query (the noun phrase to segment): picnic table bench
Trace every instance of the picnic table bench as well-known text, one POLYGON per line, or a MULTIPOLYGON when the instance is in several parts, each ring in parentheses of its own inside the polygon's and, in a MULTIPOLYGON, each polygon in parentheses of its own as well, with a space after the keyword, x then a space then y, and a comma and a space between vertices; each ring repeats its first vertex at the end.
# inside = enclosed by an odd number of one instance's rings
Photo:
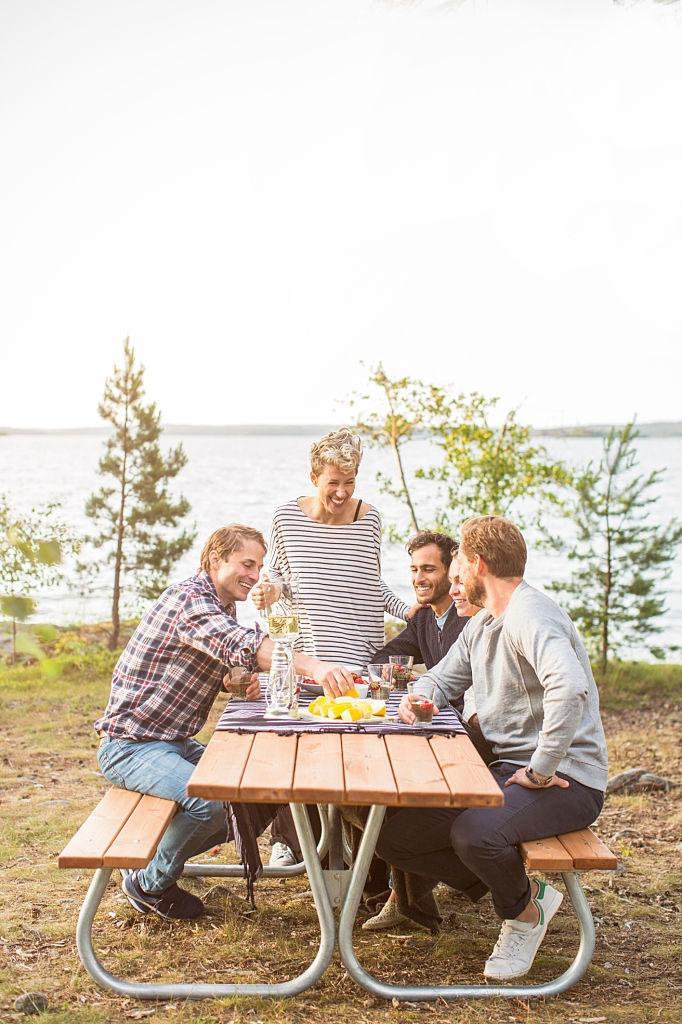
MULTIPOLYGON (((359 963, 353 945, 353 929, 362 891, 387 806, 500 806, 503 796, 467 736, 369 735, 349 732, 297 734, 215 732, 190 780, 187 792, 207 798, 247 803, 290 803, 301 846, 304 864, 294 869, 263 869, 266 874, 286 875, 306 869, 320 926, 319 949, 309 966, 294 979, 273 983, 178 983, 160 984, 140 983, 115 977, 100 964, 92 945, 92 925, 113 868, 140 868, 148 864, 176 809, 171 801, 111 788, 59 856, 59 867, 94 869, 95 874, 81 909, 77 929, 78 954, 87 970, 100 984, 128 997, 163 999, 218 997, 239 995, 280 997, 298 994, 316 982, 328 967, 336 947, 349 974, 373 995, 410 1001, 501 996, 512 998, 555 995, 576 983, 588 968, 594 950, 595 934, 593 919, 576 872, 616 868, 616 859, 590 829, 520 845, 527 868, 561 872, 578 920, 580 939, 578 953, 569 968, 555 980, 537 985, 391 985, 374 977, 359 963), (358 855, 351 866, 333 856, 328 870, 323 870, 320 858, 326 848, 339 849, 333 833, 341 827, 332 814, 331 836, 316 846, 305 804, 365 805, 370 808, 358 855), (337 926, 333 909, 341 909, 337 926)), ((241 865, 188 864, 185 873, 222 876, 242 874, 241 865)))

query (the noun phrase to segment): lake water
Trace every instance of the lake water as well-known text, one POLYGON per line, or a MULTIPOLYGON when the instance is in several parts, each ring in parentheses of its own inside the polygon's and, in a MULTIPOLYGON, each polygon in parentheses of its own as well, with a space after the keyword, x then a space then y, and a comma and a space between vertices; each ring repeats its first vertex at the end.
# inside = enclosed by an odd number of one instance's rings
MULTIPOLYGON (((308 479, 308 452, 312 437, 277 434, 264 436, 170 435, 168 444, 183 443, 189 461, 177 480, 177 487, 189 499, 198 531, 195 547, 178 565, 173 578, 182 579, 195 571, 201 546, 212 530, 233 520, 257 527, 268 537, 271 514, 276 506, 294 496, 312 492, 308 479)), ((102 483, 95 470, 102 450, 102 435, 0 435, 0 493, 5 492, 13 506, 21 510, 49 501, 59 501, 63 507, 63 519, 82 534, 91 526, 83 513, 85 500, 102 483)), ((666 474, 650 520, 663 523, 679 513, 682 490, 682 439, 676 438, 638 440, 641 472, 666 467, 666 474)), ((65 587, 38 594, 38 619, 60 624, 110 619, 109 570, 104 570, 93 593, 83 596, 65 587)), ((385 519, 401 521, 401 511, 396 502, 380 493, 375 480, 376 470, 394 471, 388 455, 368 448, 362 463, 357 494, 381 509, 385 519)), ((679 642, 682 637, 682 559, 678 557, 666 587, 668 610, 662 621, 664 643, 679 642)), ((401 546, 384 543, 383 576, 396 593, 409 601, 412 597, 407 556, 401 546)), ((551 454, 577 467, 600 456, 600 439, 551 439, 542 439, 551 454)), ((569 574, 565 560, 533 547, 530 535, 527 581, 541 588, 553 579, 569 574)), ((408 469, 431 462, 434 450, 425 441, 415 442, 405 450, 408 469)), ((433 498, 433 485, 419 480, 415 489, 423 510, 433 498)), ((254 608, 248 600, 240 609, 240 620, 247 622, 255 618, 254 608)), ((562 534, 571 530, 566 521, 557 524, 562 534)))

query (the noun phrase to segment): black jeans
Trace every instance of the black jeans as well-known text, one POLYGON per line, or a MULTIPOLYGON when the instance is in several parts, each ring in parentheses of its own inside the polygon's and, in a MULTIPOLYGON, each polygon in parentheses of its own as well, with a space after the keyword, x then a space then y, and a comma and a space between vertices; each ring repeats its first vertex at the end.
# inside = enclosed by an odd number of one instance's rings
POLYGON ((504 762, 492 765, 490 770, 504 794, 504 806, 493 808, 441 809, 401 809, 388 813, 377 842, 377 852, 380 857, 400 869, 445 883, 476 900, 489 889, 497 915, 509 920, 518 917, 530 900, 530 885, 517 847, 519 843, 584 828, 595 821, 603 805, 603 793, 570 779, 568 788, 529 789, 516 784, 504 789, 504 783, 520 766, 504 762))

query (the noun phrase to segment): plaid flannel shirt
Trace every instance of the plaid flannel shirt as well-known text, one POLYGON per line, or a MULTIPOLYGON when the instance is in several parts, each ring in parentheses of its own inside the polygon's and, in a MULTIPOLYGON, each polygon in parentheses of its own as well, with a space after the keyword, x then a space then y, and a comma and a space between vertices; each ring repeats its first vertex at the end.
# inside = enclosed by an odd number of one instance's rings
POLYGON ((243 666, 254 671, 256 667, 256 653, 265 635, 259 627, 247 628, 237 625, 235 605, 223 607, 208 573, 202 572, 168 588, 142 619, 115 666, 109 702, 103 716, 96 721, 95 728, 114 738, 141 740, 181 740, 194 735, 203 727, 221 685, 226 666, 243 666))

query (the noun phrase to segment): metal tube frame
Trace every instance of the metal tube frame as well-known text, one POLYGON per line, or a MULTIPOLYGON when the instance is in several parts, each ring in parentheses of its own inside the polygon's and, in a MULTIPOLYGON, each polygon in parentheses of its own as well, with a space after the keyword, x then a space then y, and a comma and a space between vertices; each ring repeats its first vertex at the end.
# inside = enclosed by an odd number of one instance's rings
POLYGON ((319 980, 332 960, 335 946, 335 920, 324 882, 321 865, 305 805, 292 804, 291 808, 301 846, 320 925, 320 944, 314 960, 300 975, 286 982, 268 983, 146 983, 124 980, 108 972, 98 960, 92 944, 92 929, 93 921, 111 875, 112 868, 101 868, 96 870, 79 915, 76 937, 80 959, 88 972, 98 984, 119 994, 134 998, 159 1000, 217 998, 233 996, 255 996, 277 998, 298 995, 319 980))
MULTIPOLYGON (((575 871, 561 873, 577 917, 580 935, 579 948, 573 961, 564 973, 554 980, 536 985, 464 985, 418 986, 387 984, 366 971, 357 959, 353 945, 353 928, 364 885, 386 810, 384 806, 375 805, 370 809, 355 863, 349 870, 350 880, 337 928, 320 861, 330 841, 326 814, 322 814, 323 829, 320 843, 316 846, 305 804, 292 804, 291 808, 303 855, 303 869, 307 872, 320 926, 320 943, 318 952, 308 968, 295 978, 285 982, 212 984, 202 983, 150 983, 130 982, 112 975, 99 963, 92 944, 92 923, 113 869, 97 869, 82 906, 77 925, 77 945, 81 961, 95 981, 118 994, 141 999, 195 999, 234 996, 254 996, 276 998, 298 995, 321 978, 332 959, 337 943, 341 959, 350 976, 362 987, 380 998, 414 1001, 470 999, 475 998, 533 998, 557 995, 577 983, 584 975, 591 961, 595 945, 595 927, 590 909, 575 871)), ((242 870, 241 865, 206 865, 210 869, 190 873, 221 877, 227 875, 225 868, 242 870)), ((302 873, 300 864, 287 869, 273 869, 269 874, 279 876, 302 873)))
POLYGON ((356 957, 353 945, 353 927, 364 884, 386 809, 381 806, 373 806, 370 810, 361 842, 354 870, 339 921, 337 940, 341 959, 349 974, 358 984, 379 998, 418 1001, 442 999, 447 1000, 500 997, 505 998, 533 998, 557 995, 577 983, 585 974, 593 955, 595 944, 595 929, 591 912, 575 871, 561 873, 578 920, 580 941, 576 957, 564 973, 552 981, 535 985, 466 985, 418 986, 388 984, 375 977, 363 968, 356 957))

